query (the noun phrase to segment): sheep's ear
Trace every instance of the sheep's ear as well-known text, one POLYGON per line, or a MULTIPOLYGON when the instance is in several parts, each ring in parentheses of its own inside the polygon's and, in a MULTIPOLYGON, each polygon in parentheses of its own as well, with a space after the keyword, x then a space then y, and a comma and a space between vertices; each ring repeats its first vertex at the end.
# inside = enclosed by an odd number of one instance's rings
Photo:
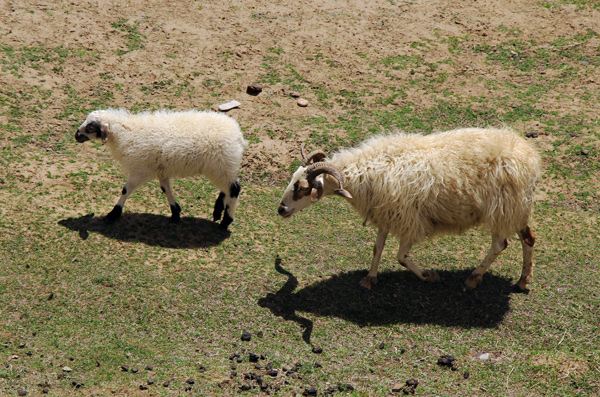
POLYGON ((104 123, 100 123, 100 137, 102 141, 106 141, 107 137, 108 139, 109 132, 109 128, 108 124, 104 123))
POLYGON ((312 188, 310 194, 310 198, 312 202, 315 202, 319 200, 322 196, 323 189, 318 187, 316 188, 312 188))

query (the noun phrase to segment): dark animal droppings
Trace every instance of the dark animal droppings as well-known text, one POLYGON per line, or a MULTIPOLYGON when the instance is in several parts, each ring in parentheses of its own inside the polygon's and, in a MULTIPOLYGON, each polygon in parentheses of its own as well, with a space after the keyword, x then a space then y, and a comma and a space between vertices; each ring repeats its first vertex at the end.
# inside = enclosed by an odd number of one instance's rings
POLYGON ((251 336, 250 332, 244 330, 242 333, 241 338, 242 341, 249 341, 251 340, 251 336))
POLYGON ((437 363, 438 365, 443 366, 452 367, 454 364, 455 359, 453 356, 449 355, 442 355, 439 359, 438 357, 437 363))
POLYGON ((254 363, 258 362, 259 358, 259 356, 254 353, 250 352, 252 353, 249 353, 249 361, 254 363))
POLYGON ((317 346, 313 346, 312 351, 313 353, 317 354, 321 354, 323 351, 321 347, 317 346))
POLYGON ((316 388, 311 386, 312 387, 309 387, 305 388, 303 395, 306 396, 316 396, 318 392, 316 388))

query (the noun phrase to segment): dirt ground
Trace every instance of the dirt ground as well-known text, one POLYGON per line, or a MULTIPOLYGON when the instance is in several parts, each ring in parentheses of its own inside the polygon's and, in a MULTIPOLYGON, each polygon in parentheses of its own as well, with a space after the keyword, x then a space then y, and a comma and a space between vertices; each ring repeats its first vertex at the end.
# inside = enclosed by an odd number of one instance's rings
MULTIPOLYGON (((436 44, 448 37, 463 38, 472 46, 478 43, 497 44, 511 37, 511 32, 518 32, 523 41, 543 42, 599 28, 600 13, 595 8, 581 12, 576 5, 563 4, 553 8, 533 6, 531 1, 489 1, 467 2, 443 1, 329 1, 313 2, 300 0, 292 3, 251 1, 237 2, 172 2, 152 1, 48 2, 4 1, 0 7, 0 32, 3 44, 13 47, 71 48, 91 56, 61 58, 59 69, 50 63, 36 62, 17 76, 3 71, 0 83, 11 90, 29 92, 32 85, 50 92, 49 104, 21 121, 21 128, 34 134, 42 127, 51 129, 52 139, 70 134, 81 118, 81 113, 58 117, 70 103, 69 92, 85 106, 109 91, 109 100, 101 101, 101 105, 139 109, 163 107, 179 108, 211 108, 230 99, 240 100, 241 108, 230 112, 256 140, 249 148, 246 162, 250 167, 277 174, 298 156, 298 146, 310 135, 311 126, 299 121, 314 117, 337 119, 348 110, 343 102, 334 100, 326 107, 320 105, 315 94, 322 90, 335 97, 337 92, 368 93, 363 99, 365 108, 382 107, 376 102, 392 88, 404 89, 407 96, 395 100, 390 106, 401 106, 406 101, 426 108, 443 96, 445 88, 461 99, 475 96, 494 98, 495 89, 484 84, 481 77, 502 81, 514 79, 514 72, 489 63, 482 54, 465 52, 454 57, 450 47, 436 44), (409 85, 409 80, 415 73, 426 78, 433 73, 420 63, 409 69, 388 71, 372 65, 387 57, 414 54, 415 43, 430 44, 422 58, 422 63, 433 63, 451 57, 453 62, 440 65, 448 78, 433 91, 409 85), (301 93, 311 104, 305 108, 298 107, 288 94, 294 86, 283 81, 265 82, 263 93, 255 97, 244 94, 247 84, 263 81, 270 55, 276 67, 292 67, 301 80, 301 93), (115 27, 115 21, 125 18, 127 26, 115 27), (137 31, 126 31, 134 25, 137 31)), ((543 98, 546 109, 566 114, 575 108, 579 114, 597 114, 595 103, 587 104, 570 100, 583 90, 600 90, 600 78, 591 78, 583 84, 569 82, 543 98), (559 93, 570 93, 569 98, 559 97, 559 93)), ((599 44, 596 36, 590 46, 591 50, 599 44)), ((7 122, 7 115, 1 115, 0 122, 7 122)), ((531 77, 519 75, 522 83, 531 77)))

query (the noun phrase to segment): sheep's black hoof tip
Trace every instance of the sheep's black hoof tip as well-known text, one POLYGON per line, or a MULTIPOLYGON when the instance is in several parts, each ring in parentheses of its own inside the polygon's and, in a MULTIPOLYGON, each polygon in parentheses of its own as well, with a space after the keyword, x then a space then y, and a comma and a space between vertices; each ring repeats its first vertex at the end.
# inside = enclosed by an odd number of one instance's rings
POLYGON ((228 229, 229 225, 233 222, 233 217, 232 219, 226 211, 225 214, 223 218, 220 223, 220 228, 225 231, 228 229))
POLYGON ((172 223, 179 223, 181 219, 180 217, 181 209, 181 208, 178 203, 174 203, 176 204, 170 205, 170 206, 172 214, 170 221, 172 223))
POLYGON ((519 284, 514 284, 512 288, 512 292, 515 293, 525 294, 525 295, 529 294, 530 290, 528 288, 524 288, 518 285, 519 284))
POLYGON ((121 217, 123 210, 123 209, 120 205, 115 205, 113 209, 105 216, 104 221, 105 223, 110 224, 114 223, 115 222, 121 217))

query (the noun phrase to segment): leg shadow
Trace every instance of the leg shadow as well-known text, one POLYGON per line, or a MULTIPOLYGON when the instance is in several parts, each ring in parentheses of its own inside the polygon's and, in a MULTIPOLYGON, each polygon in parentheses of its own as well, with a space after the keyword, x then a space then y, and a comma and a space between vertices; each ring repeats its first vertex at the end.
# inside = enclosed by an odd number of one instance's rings
POLYGON ((82 239, 87 239, 90 232, 97 233, 116 240, 131 242, 139 242, 149 245, 170 248, 203 248, 218 245, 225 239, 229 237, 229 232, 225 231, 217 224, 208 220, 189 217, 182 218, 178 224, 171 223, 169 218, 153 214, 131 214, 125 213, 115 224, 106 224, 102 217, 95 217, 93 213, 79 217, 64 219, 58 222, 62 226, 77 232, 82 239))

